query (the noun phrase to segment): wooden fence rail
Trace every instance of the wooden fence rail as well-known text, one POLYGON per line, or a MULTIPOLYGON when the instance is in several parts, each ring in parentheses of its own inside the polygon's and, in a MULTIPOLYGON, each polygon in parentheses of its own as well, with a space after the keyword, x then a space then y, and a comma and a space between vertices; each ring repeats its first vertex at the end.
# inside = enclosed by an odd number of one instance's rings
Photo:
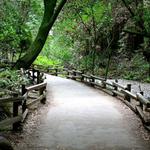
POLYGON ((149 114, 150 112, 150 100, 146 99, 142 94, 142 92, 140 93, 136 93, 136 94, 131 92, 132 90, 131 84, 127 84, 126 86, 119 84, 117 80, 113 81, 107 81, 103 78, 96 76, 92 75, 88 75, 83 72, 85 71, 80 71, 73 69, 74 70, 70 70, 66 68, 50 68, 50 66, 47 73, 52 74, 50 75, 55 75, 57 76, 62 74, 66 77, 71 79, 80 81, 97 88, 99 88, 105 92, 117 97, 120 99, 129 107, 136 113, 140 116, 144 124, 149 125, 150 125, 150 119, 147 114, 149 114), (134 100, 134 104, 133 102, 134 100))
POLYGON ((0 102, 1 104, 6 103, 12 103, 13 105, 13 110, 12 117, 1 121, 0 124, 0 128, 5 126, 12 125, 13 129, 13 130, 17 130, 20 126, 22 122, 24 122, 25 119, 28 113, 28 108, 32 105, 33 105, 38 101, 40 101, 44 104, 46 100, 46 96, 45 92, 47 83, 42 81, 43 73, 39 73, 41 72, 32 68, 32 69, 27 70, 25 71, 21 69, 21 71, 22 73, 27 75, 29 79, 31 79, 32 82, 36 84, 37 85, 32 85, 27 87, 24 85, 22 85, 22 89, 21 90, 22 96, 20 96, 17 94, 16 94, 12 97, 4 98, 0 98, 0 102), (35 99, 32 101, 28 102, 28 96, 29 92, 30 92, 34 90, 39 91, 39 97, 35 99), (21 108, 21 113, 20 111, 21 108))

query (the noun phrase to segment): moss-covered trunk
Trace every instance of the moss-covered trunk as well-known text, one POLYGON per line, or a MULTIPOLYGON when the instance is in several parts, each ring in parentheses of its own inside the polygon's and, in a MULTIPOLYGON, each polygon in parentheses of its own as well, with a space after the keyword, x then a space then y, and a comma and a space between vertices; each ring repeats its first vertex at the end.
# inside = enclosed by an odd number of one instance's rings
POLYGON ((45 43, 50 30, 52 27, 59 13, 63 7, 66 2, 66 0, 61 0, 60 4, 56 7, 57 0, 44 0, 44 14, 42 22, 37 35, 34 41, 31 45, 29 49, 25 55, 17 61, 16 65, 14 66, 17 68, 28 68, 34 61, 37 57, 41 51, 45 43))

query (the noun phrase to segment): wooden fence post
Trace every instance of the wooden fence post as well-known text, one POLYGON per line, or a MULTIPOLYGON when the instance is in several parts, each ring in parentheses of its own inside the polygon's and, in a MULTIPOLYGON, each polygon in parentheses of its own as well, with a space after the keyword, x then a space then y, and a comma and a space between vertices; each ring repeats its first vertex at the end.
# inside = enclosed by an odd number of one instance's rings
POLYGON ((33 67, 32 72, 32 80, 34 83, 35 79, 35 74, 34 76, 35 72, 35 69, 33 67))
POLYGON ((83 77, 84 71, 82 71, 81 76, 81 82, 85 81, 84 80, 84 75, 83 77))
MULTIPOLYGON (((143 106, 142 102, 140 102, 140 106, 143 111, 143 106)), ((139 94, 144 95, 144 92, 142 91, 139 92, 141 93, 139 94)))
MULTIPOLYGON (((43 95, 44 93, 45 87, 41 88, 39 91, 39 95, 43 95)), ((46 98, 42 98, 44 99, 41 99, 41 103, 44 104, 46 103, 46 98)))
MULTIPOLYGON (((106 88, 106 83, 103 81, 101 81, 102 85, 102 88, 106 88)), ((105 79, 105 81, 106 81, 106 80, 105 79)))
POLYGON ((69 70, 67 68, 66 72, 67 70, 67 79, 69 79, 69 70))
POLYGON ((95 78, 92 76, 91 77, 91 86, 94 87, 95 78))
MULTIPOLYGON (((118 89, 118 88, 115 84, 114 86, 114 90, 117 91, 118 89)), ((116 96, 118 95, 115 93, 113 93, 114 98, 116 96)), ((118 83, 118 80, 116 78, 115 82, 118 83)))
POLYGON ((73 72, 73 80, 76 80, 76 73, 74 69, 73 72))
POLYGON ((41 83, 40 82, 40 72, 41 71, 37 70, 37 84, 41 83))
POLYGON ((31 74, 29 70, 27 70, 27 74, 29 79, 30 79, 31 74))
MULTIPOLYGON (((131 84, 127 84, 126 90, 130 92, 131 92, 131 84)), ((131 100, 130 96, 126 94, 125 97, 125 101, 126 99, 129 103, 131 100)))
POLYGON ((49 67, 50 68, 48 65, 47 69, 47 73, 49 73, 49 69, 50 71, 49 67))
MULTIPOLYGON (((23 102, 22 107, 22 112, 23 114, 26 109, 27 108, 26 103, 26 98, 23 102)), ((25 87, 25 85, 22 85, 22 97, 27 91, 25 87)))
POLYGON ((58 76, 58 68, 55 68, 55 75, 58 76))
MULTIPOLYGON (((18 112, 19 102, 13 102, 13 117, 14 117, 18 116, 18 112)), ((20 125, 20 122, 17 122, 13 124, 13 130, 17 130, 20 125)), ((18 94, 15 94, 12 96, 17 97, 18 97, 18 94)))

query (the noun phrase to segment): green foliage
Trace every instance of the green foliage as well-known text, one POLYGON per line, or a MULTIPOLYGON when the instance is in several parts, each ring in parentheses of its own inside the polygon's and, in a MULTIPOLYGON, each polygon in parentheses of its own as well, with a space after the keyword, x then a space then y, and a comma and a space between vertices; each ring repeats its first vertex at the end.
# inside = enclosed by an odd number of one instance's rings
POLYGON ((121 77, 122 77, 129 80, 136 80, 147 81, 147 83, 149 78, 148 74, 149 68, 149 64, 145 61, 143 57, 140 57, 143 55, 137 54, 130 60, 132 61, 126 60, 128 59, 121 60, 121 61, 118 66, 117 68, 117 72, 118 76, 120 73, 121 77))
MULTIPOLYGON (((25 85, 29 83, 29 81, 26 76, 21 75, 19 69, 18 71, 14 70, 12 70, 9 68, 2 68, 4 69, 0 71, 0 97, 9 97, 13 95, 11 94, 15 93, 13 92, 20 93, 20 89, 22 84, 26 84, 25 85)), ((8 116, 11 116, 11 112, 12 104, 9 103, 5 104, 0 104, 0 106, 3 110, 8 116)))
MULTIPOLYGON (((150 81, 149 75, 149 57, 150 43, 149 38, 144 38, 144 42, 139 42, 140 36, 129 34, 122 32, 123 29, 127 29, 141 33, 150 33, 150 5, 149 0, 145 0, 143 5, 141 1, 131 0, 126 0, 127 6, 129 6, 134 14, 133 17, 122 1, 112 0, 105 1, 105 0, 72 0, 68 1, 49 35, 46 43, 40 55, 33 64, 48 66, 56 66, 58 65, 68 67, 72 67, 80 69, 86 69, 86 71, 90 73, 94 72, 98 75, 105 76, 109 53, 108 48, 113 50, 111 63, 109 73, 109 77, 117 76, 121 78, 136 80, 140 80, 148 82, 150 81), (142 30, 140 24, 144 25, 142 30)), ((43 0, 1 0, 0 5, 0 45, 1 49, 0 54, 0 58, 3 59, 15 60, 19 58, 22 54, 26 52, 37 33, 39 27, 42 20, 43 12, 43 0)), ((3 87, 11 88, 12 84, 16 85, 11 80, 15 81, 18 76, 12 73, 12 79, 10 80, 9 69, 6 74, 8 74, 8 77, 4 77, 4 79, 0 80, 0 86, 3 87)))
POLYGON ((8 61, 16 61, 22 54, 28 50, 32 41, 32 37, 33 39, 37 33, 40 24, 42 19, 43 13, 43 0, 31 0, 33 1, 27 0, 1 0, 0 3, 0 45, 1 49, 0 53, 0 57, 2 60, 4 59, 8 61))
POLYGON ((31 1, 30 2, 30 10, 28 15, 28 19, 26 23, 27 26, 30 31, 32 31, 32 36, 34 39, 37 33, 42 20, 43 15, 44 11, 44 9, 43 0, 33 0, 31 1))
POLYGON ((45 56, 38 56, 36 60, 34 62, 35 65, 41 65, 46 67, 51 66, 56 66, 60 64, 60 62, 56 60, 52 61, 54 60, 51 60, 45 56))
POLYGON ((16 92, 14 91, 18 92, 20 88, 21 84, 25 84, 29 83, 29 81, 26 76, 22 76, 20 73, 20 71, 12 70, 8 68, 4 70, 5 71, 0 72, 0 90, 1 88, 0 92, 1 90, 0 95, 0 97, 6 94, 6 95, 11 93, 8 91, 12 91, 16 92))
POLYGON ((97 0, 98 1, 85 0, 82 2, 79 0, 76 1, 72 1, 67 3, 63 11, 60 15, 58 20, 54 27, 52 32, 50 34, 46 44, 41 54, 41 56, 46 56, 51 60, 55 61, 55 60, 59 61, 61 65, 66 66, 64 67, 87 68, 89 72, 90 71, 93 70, 93 60, 95 56, 94 57, 93 51, 95 51, 96 59, 95 63, 99 63, 99 58, 101 51, 103 47, 98 45, 107 45, 107 36, 111 36, 110 35, 109 31, 111 30, 110 27, 112 24, 111 9, 111 5, 109 4, 103 3, 103 1, 97 0), (99 37, 103 37, 102 41, 99 37), (99 49, 96 48, 99 47, 99 49), (89 44, 86 43, 88 42, 89 44))
POLYGON ((4 58, 10 60, 8 61, 13 61, 14 57, 13 59, 15 53, 20 53, 27 50, 31 42, 31 33, 26 24, 26 21, 28 18, 29 4, 30 6, 29 0, 23 1, 25 0, 16 1, 18 0, 6 0, 8 1, 2 0, 0 3, 0 26, 0 42, 1 52, 0 52, 2 59, 4 58))

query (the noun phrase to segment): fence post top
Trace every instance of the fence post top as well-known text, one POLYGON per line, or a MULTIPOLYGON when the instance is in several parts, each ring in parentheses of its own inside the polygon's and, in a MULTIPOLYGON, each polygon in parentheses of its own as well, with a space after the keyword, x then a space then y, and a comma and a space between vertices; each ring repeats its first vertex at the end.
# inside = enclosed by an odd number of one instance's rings
POLYGON ((114 79, 116 80, 114 81, 118 83, 118 79, 114 79))

